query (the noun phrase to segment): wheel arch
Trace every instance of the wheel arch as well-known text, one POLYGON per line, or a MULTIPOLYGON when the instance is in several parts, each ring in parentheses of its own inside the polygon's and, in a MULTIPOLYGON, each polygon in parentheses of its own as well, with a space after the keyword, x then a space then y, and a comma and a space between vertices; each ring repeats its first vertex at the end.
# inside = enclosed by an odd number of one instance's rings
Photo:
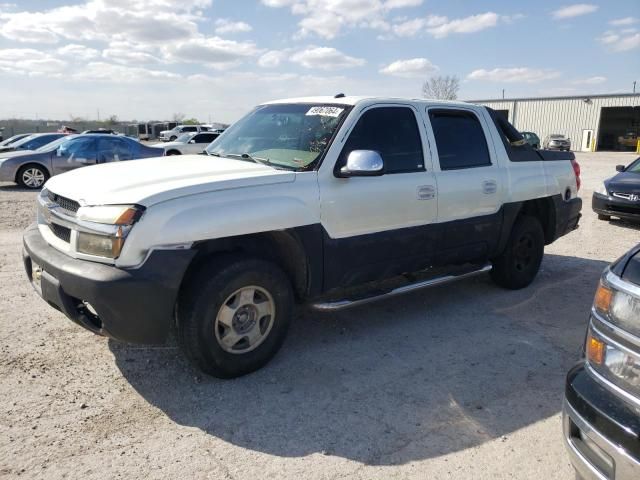
POLYGON ((24 164, 17 167, 16 172, 14 179, 14 183, 19 183, 19 176, 21 172, 31 166, 36 166, 42 169, 48 178, 51 178, 51 173, 48 167, 40 162, 34 161, 30 161, 24 164))
POLYGON ((234 254, 259 258, 270 261, 278 265, 289 278, 297 300, 305 299, 313 288, 309 254, 305 242, 301 235, 293 229, 289 229, 251 234, 196 242, 193 247, 197 252, 186 271, 182 282, 183 286, 189 279, 202 265, 218 256, 225 256, 234 254))

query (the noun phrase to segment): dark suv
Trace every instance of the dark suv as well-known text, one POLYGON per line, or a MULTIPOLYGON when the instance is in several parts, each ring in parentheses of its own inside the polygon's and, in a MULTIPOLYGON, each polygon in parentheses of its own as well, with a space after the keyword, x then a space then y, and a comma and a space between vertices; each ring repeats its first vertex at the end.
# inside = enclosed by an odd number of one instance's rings
POLYGON ((640 243, 605 270, 602 276, 595 296, 583 351, 583 359, 569 371, 566 381, 563 421, 565 442, 578 478, 593 479, 640 479, 640 243))

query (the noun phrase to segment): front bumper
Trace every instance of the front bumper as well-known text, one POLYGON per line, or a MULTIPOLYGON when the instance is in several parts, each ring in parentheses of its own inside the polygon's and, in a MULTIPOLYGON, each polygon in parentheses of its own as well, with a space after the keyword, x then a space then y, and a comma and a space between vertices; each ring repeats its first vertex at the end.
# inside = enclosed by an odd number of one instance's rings
POLYGON ((565 445, 575 469, 584 479, 605 480, 628 480, 640 478, 640 416, 635 409, 603 386, 588 371, 582 362, 571 369, 567 376, 563 412, 563 428, 565 445))
POLYGON ((628 200, 618 198, 611 196, 606 196, 595 192, 592 197, 592 210, 599 215, 612 216, 630 220, 640 221, 640 202, 632 202, 628 200))
POLYGON ((63 313, 74 322, 95 333, 129 343, 155 344, 164 342, 173 324, 175 305, 180 285, 187 267, 195 254, 194 250, 157 250, 152 252, 141 267, 134 269, 120 269, 113 266, 73 258, 51 247, 44 239, 35 224, 25 230, 23 238, 23 259, 27 276, 38 294, 51 306, 63 313), (33 264, 41 267, 40 282, 33 281, 33 264), (90 304, 94 311, 86 307, 86 303, 90 304))

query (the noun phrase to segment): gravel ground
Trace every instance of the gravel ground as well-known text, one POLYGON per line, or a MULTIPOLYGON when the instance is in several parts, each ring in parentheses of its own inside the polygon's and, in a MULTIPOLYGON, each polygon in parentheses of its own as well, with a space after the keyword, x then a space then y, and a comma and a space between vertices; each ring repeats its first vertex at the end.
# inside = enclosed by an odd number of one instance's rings
POLYGON ((524 478, 567 479, 573 474, 562 444, 560 413, 564 375, 578 355, 597 278, 605 266, 640 240, 640 228, 629 223, 598 221, 590 208, 591 193, 618 163, 629 163, 634 154, 576 154, 583 168, 584 216, 579 230, 548 246, 540 275, 531 287, 515 292, 498 289, 485 276, 336 314, 319 314, 301 310, 281 353, 265 369, 241 379, 222 381, 202 376, 189 366, 175 345, 151 348, 119 344, 83 331, 40 300, 25 280, 20 257, 22 228, 32 221, 35 194, 0 183, 0 451, 0 477, 97 479, 112 478, 332 479, 337 478, 524 478))

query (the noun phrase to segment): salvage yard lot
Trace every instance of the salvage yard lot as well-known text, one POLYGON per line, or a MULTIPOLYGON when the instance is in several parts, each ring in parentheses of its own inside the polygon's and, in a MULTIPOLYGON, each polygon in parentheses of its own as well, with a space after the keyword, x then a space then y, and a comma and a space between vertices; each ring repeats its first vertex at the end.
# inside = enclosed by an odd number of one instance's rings
POLYGON ((231 381, 208 378, 190 367, 174 343, 159 347, 128 346, 89 334, 43 303, 29 287, 21 265, 21 230, 33 220, 35 194, 5 183, 0 186, 0 477, 51 478, 292 478, 571 478, 572 470, 562 444, 560 413, 565 373, 578 356, 597 279, 604 267, 640 240, 640 227, 625 222, 599 222, 590 208, 591 193, 621 164, 636 158, 634 154, 575 154, 582 167, 583 218, 581 228, 548 247, 540 274, 531 287, 520 291, 503 291, 484 276, 333 314, 318 314, 301 308, 285 346, 275 360, 257 373, 231 381))

